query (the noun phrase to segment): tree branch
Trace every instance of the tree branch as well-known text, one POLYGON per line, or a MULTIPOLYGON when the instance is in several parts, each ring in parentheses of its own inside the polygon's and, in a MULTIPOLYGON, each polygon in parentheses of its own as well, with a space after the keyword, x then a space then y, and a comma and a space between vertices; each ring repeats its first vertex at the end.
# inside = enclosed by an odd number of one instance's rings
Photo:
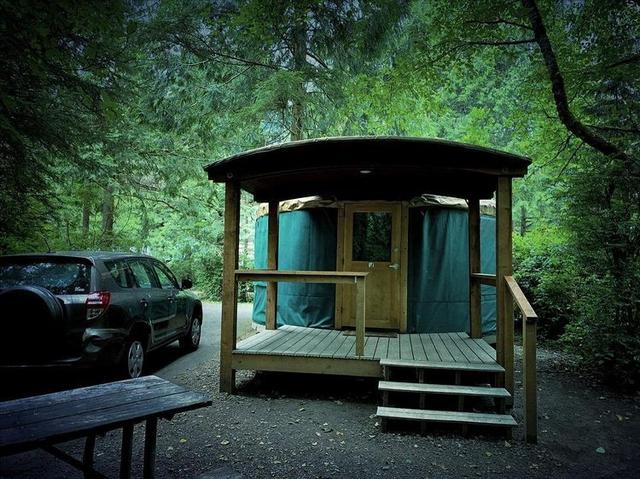
POLYGON ((634 161, 624 150, 592 131, 575 117, 570 108, 567 96, 564 79, 559 67, 556 56, 547 33, 545 25, 535 0, 521 0, 524 7, 528 14, 534 34, 535 40, 539 47, 551 81, 553 95, 559 119, 573 134, 598 151, 608 156, 622 160, 625 164, 629 165, 634 161))
POLYGON ((465 42, 469 45, 492 46, 508 46, 528 44, 536 43, 535 38, 530 38, 528 39, 513 40, 495 41, 477 41, 465 42))
POLYGON ((479 20, 465 21, 464 24, 479 25, 501 25, 501 24, 513 26, 531 31, 532 29, 530 26, 516 22, 511 21, 499 18, 495 20, 479 20))

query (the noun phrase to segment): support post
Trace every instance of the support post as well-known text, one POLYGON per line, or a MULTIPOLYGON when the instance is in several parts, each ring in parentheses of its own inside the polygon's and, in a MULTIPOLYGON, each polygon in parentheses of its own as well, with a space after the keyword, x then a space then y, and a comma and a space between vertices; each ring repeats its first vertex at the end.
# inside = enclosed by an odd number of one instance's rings
POLYGON ((469 259, 469 304, 470 334, 472 338, 482 338, 481 315, 481 284, 479 280, 470 276, 474 273, 481 273, 480 227, 480 203, 478 198, 470 198, 468 204, 468 237, 469 259))
POLYGON ((523 371, 524 401, 525 420, 524 424, 526 441, 530 443, 537 443, 537 378, 536 355, 536 341, 537 327, 536 320, 525 318, 523 333, 523 371))
POLYGON ((123 426, 122 435, 121 457, 120 464, 120 479, 130 479, 131 475, 132 452, 133 436, 133 431, 134 427, 133 424, 127 424, 123 426))
POLYGON ((94 468, 93 470, 94 462, 94 455, 96 438, 96 434, 91 434, 86 437, 85 441, 85 445, 84 449, 82 462, 83 466, 83 477, 88 478, 93 476, 94 468))
POLYGON ((496 205, 496 262, 496 334, 497 362, 505 368, 504 380, 504 386, 513 396, 514 392, 514 336, 513 303, 511 295, 507 288, 505 276, 511 276, 512 272, 512 183, 510 177, 499 177, 497 182, 496 205))
POLYGON ((364 356, 365 335, 366 305, 365 307, 366 289, 366 285, 365 278, 359 278, 355 279, 356 293, 356 356, 364 356))
POLYGON ((235 384, 235 372, 232 368, 232 353, 236 346, 237 324, 237 283, 235 277, 235 272, 238 267, 239 243, 240 197, 240 188, 236 182, 228 181, 225 188, 225 205, 223 269, 221 332, 220 365, 220 391, 230 393, 234 392, 235 384))
POLYGON ((157 440, 157 424, 158 420, 157 417, 152 417, 147 419, 145 427, 145 443, 144 448, 143 471, 143 479, 152 479, 155 475, 156 442, 157 440))
MULTIPOLYGON (((273 270, 278 270, 278 253, 279 231, 279 201, 269 201, 268 218, 268 269, 273 270)), ((266 291, 267 293, 266 318, 266 329, 271 330, 277 329, 277 294, 278 282, 268 282, 266 291)))

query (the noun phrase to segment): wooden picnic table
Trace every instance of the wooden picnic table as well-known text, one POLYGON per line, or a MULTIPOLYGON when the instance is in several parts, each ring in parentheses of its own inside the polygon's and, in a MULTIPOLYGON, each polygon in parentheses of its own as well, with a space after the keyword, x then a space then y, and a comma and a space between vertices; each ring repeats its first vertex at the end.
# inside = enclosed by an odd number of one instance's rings
POLYGON ((158 418, 171 419, 174 414, 211 405, 211 400, 203 394, 190 391, 178 385, 154 375, 140 378, 114 382, 4 402, 0 403, 0 457, 41 448, 82 471, 85 477, 106 477, 94 469, 94 453, 96 436, 111 430, 122 428, 122 442, 120 464, 120 478, 131 478, 133 431, 134 424, 146 421, 143 467, 143 478, 153 478, 154 472, 158 418), (78 460, 55 446, 57 443, 86 437, 82 460, 78 460))

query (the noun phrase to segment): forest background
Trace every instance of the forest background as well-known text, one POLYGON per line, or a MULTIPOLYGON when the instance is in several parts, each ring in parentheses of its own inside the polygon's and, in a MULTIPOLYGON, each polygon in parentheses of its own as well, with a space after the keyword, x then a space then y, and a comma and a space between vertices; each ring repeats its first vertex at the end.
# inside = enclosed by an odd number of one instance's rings
MULTIPOLYGON (((92 249, 146 252, 166 261, 179 277, 191 277, 204 297, 220 298, 223 227, 223 187, 207 181, 203 165, 241 151, 285 141, 326 136, 387 135, 445 138, 509 151, 534 159, 527 178, 514 183, 514 248, 516 275, 541 318, 540 335, 577 355, 581 364, 618 385, 637 389, 640 375, 640 6, 636 0, 469 0, 451 1, 331 0, 166 0, 93 2, 0 0, 0 253, 92 249)), ((242 196, 242 262, 249 267, 256 204, 242 196)))

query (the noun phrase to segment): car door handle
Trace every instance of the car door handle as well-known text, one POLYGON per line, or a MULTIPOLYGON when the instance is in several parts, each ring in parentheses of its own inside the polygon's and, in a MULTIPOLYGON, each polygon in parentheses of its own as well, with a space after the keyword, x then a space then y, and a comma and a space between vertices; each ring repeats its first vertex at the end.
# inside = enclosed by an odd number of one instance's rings
POLYGON ((141 305, 146 308, 148 305, 148 301, 145 299, 141 299, 140 302, 141 305))
POLYGON ((171 303, 175 302, 176 298, 174 296, 170 296, 166 299, 171 303))

